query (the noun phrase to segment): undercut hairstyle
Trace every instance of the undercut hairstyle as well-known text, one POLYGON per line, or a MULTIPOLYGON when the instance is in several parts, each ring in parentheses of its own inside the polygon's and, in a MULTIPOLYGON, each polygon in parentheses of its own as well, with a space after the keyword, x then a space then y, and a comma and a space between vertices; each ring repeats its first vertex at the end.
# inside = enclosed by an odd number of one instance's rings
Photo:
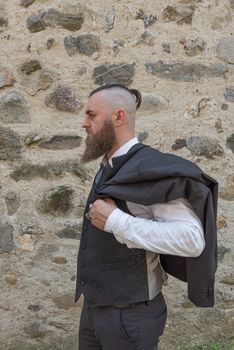
POLYGON ((136 110, 139 109, 140 106, 142 101, 142 97, 140 91, 136 89, 130 89, 123 85, 122 84, 112 83, 113 84, 109 84, 103 85, 93 90, 89 95, 89 97, 90 97, 100 91, 104 90, 108 90, 113 88, 117 88, 122 89, 127 91, 131 94, 135 101, 136 105, 136 110))

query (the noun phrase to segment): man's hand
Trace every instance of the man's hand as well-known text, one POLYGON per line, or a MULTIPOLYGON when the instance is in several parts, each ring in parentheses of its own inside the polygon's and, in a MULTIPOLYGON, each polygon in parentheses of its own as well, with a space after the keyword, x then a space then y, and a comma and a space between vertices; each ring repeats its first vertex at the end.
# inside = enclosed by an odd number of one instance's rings
POLYGON ((102 230, 104 230, 105 224, 109 216, 113 210, 117 207, 114 201, 110 198, 106 198, 104 199, 99 199, 94 202, 91 207, 89 213, 90 219, 93 225, 102 230))

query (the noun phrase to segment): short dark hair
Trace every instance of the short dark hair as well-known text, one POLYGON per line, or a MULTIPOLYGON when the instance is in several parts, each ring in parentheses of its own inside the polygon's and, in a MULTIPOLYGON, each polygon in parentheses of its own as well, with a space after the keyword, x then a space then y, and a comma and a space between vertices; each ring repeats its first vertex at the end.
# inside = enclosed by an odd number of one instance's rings
POLYGON ((103 90, 114 88, 119 88, 127 91, 131 94, 132 94, 135 100, 136 104, 136 108, 137 110, 140 106, 142 101, 142 97, 140 91, 136 89, 130 89, 123 85, 122 84, 112 83, 113 84, 109 84, 103 85, 91 91, 90 95, 89 93, 89 97, 90 97, 96 93, 103 90))

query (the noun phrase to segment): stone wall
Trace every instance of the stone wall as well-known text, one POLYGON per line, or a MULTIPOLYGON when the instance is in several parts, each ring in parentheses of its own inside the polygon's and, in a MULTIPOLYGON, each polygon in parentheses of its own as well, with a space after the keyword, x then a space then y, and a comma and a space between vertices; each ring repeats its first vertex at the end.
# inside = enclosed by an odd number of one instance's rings
POLYGON ((77 252, 84 204, 97 163, 83 167, 79 161, 83 146, 84 132, 81 127, 83 108, 90 90, 101 84, 116 81, 139 89, 143 93, 144 101, 137 118, 137 133, 141 141, 161 150, 177 154, 193 161, 220 182, 220 193, 218 221, 219 257, 216 293, 216 307, 209 309, 198 309, 187 300, 185 285, 170 278, 164 289, 169 309, 169 319, 161 344, 161 349, 178 349, 184 345, 194 345, 213 339, 230 338, 234 327, 233 262, 234 160, 234 126, 233 115, 234 93, 234 51, 233 0, 154 0, 128 2, 121 0, 78 1, 72 0, 0 0, 0 167, 1 171, 0 186, 0 288, 1 292, 0 305, 0 350, 26 349, 75 349, 81 302, 74 304, 74 295, 77 252))

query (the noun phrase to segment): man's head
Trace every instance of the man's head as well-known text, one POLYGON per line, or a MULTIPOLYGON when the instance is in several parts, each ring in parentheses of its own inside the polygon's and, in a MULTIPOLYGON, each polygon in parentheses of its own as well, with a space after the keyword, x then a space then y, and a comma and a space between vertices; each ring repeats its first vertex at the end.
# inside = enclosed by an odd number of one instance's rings
POLYGON ((83 162, 88 162, 97 158, 105 154, 109 156, 135 135, 135 117, 136 111, 139 107, 141 102, 141 95, 139 91, 134 89, 129 89, 122 85, 118 84, 110 84, 99 87, 90 93, 85 112, 85 116, 82 125, 82 127, 86 129, 87 134, 86 143, 86 147, 82 159, 83 162))

